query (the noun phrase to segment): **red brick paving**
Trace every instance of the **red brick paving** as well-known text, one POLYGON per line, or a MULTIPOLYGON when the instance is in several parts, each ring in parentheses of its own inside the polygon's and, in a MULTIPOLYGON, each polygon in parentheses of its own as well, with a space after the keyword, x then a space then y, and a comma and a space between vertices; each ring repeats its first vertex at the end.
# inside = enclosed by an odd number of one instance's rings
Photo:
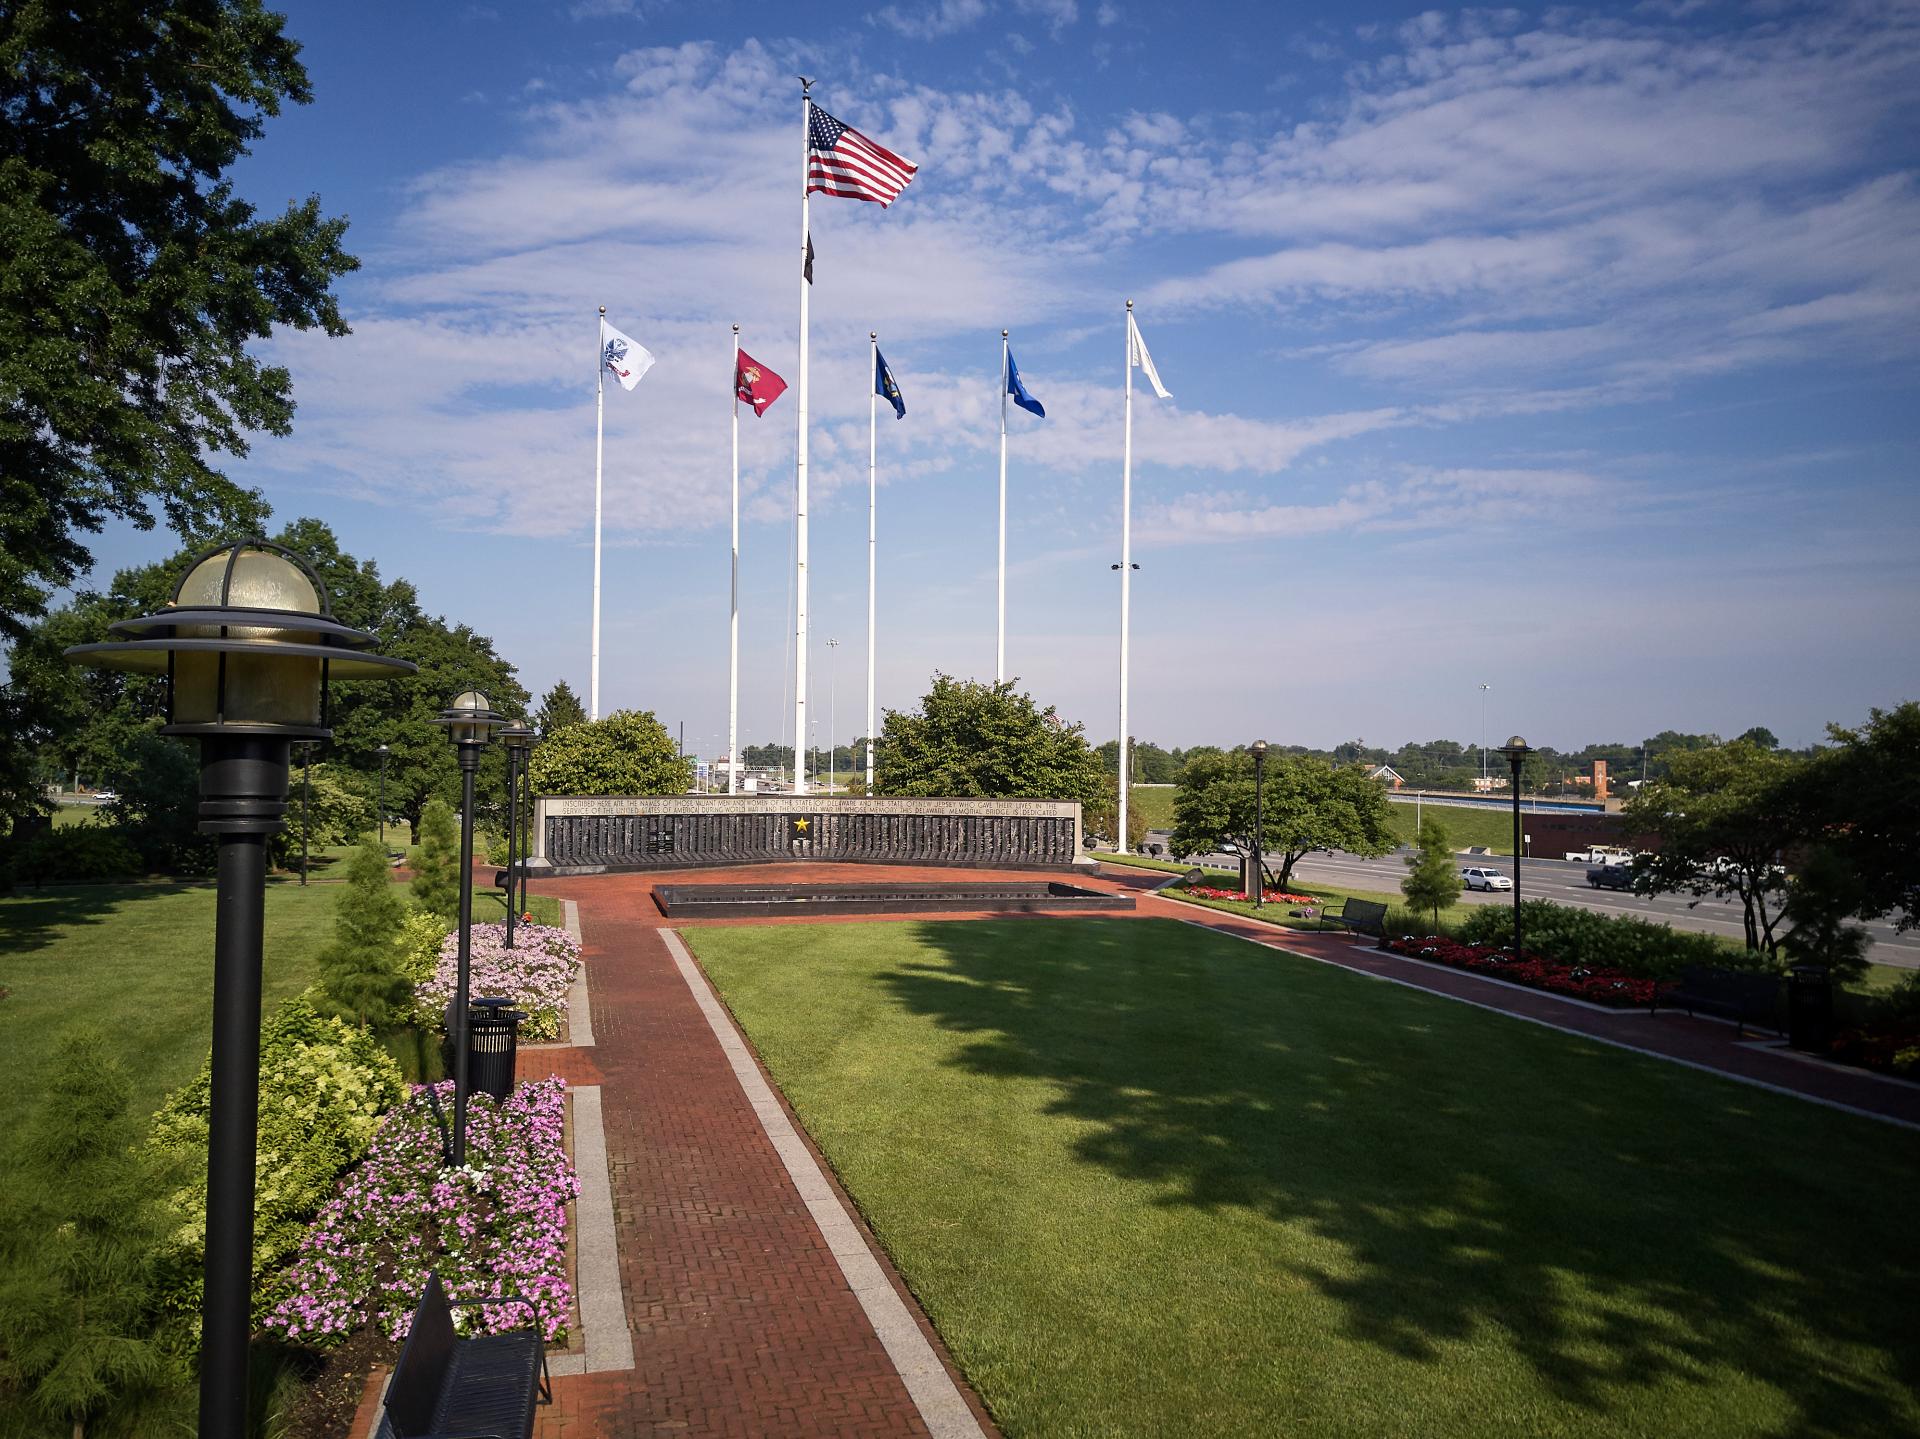
MULTIPOLYGON (((554 1073, 602 1087, 622 1283, 637 1362, 633 1371, 559 1377, 536 1432, 544 1439, 670 1435, 770 1436, 926 1434, 925 1427, 748 1104, 665 947, 651 886, 668 875, 621 875, 543 882, 540 891, 580 901, 597 1047, 521 1052, 522 1078, 554 1073)), ((1725 1027, 1676 1015, 1598 1013, 1444 969, 1390 957, 1341 936, 1290 931, 1142 893, 1136 917, 1174 918, 1587 1034, 1879 1113, 1920 1121, 1920 1092, 1734 1042, 1725 1027)), ((855 875, 866 880, 953 880, 951 869, 783 865, 678 873, 678 882, 816 882, 855 875)), ((1092 884, 1144 892, 1160 875, 1110 866, 1092 884)), ((880 1249, 868 1243, 944 1361, 945 1351, 880 1249)), ((995 1431, 958 1375, 955 1379, 989 1435, 995 1431)), ((687 928, 768 921, 708 920, 675 924, 687 928)), ((864 922, 864 916, 833 916, 807 923, 864 922)), ((975 917, 958 911, 913 919, 975 917)))

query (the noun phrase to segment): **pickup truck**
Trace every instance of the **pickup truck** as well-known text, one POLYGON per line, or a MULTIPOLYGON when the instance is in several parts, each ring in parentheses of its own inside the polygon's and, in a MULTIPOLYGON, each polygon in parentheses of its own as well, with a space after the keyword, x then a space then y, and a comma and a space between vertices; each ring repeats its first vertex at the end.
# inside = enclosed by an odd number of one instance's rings
POLYGON ((1630 890, 1634 887, 1635 869, 1629 864, 1602 863, 1588 868, 1586 875, 1587 882, 1591 888, 1609 888, 1619 890, 1630 890))
POLYGON ((1566 861, 1599 865, 1630 865, 1633 857, 1631 852, 1623 848, 1612 846, 1598 845, 1591 848, 1567 852, 1563 855, 1566 861))

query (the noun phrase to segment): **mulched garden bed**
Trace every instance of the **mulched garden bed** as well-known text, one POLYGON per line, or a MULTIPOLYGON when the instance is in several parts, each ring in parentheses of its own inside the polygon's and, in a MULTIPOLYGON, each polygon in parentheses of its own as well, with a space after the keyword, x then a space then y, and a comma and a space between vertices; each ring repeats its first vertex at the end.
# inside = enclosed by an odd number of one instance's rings
POLYGON ((338 1439, 347 1434, 364 1395, 369 1375, 376 1366, 395 1364, 401 1344, 369 1325, 324 1354, 310 1382, 302 1388, 298 1400, 280 1415, 282 1439, 338 1439))
POLYGON ((1522 987, 1544 991, 1618 1009, 1645 1008, 1653 1003, 1657 982, 1610 969, 1564 964, 1526 951, 1517 952, 1492 946, 1468 944, 1440 936, 1402 936, 1384 945, 1390 952, 1505 981, 1522 987))

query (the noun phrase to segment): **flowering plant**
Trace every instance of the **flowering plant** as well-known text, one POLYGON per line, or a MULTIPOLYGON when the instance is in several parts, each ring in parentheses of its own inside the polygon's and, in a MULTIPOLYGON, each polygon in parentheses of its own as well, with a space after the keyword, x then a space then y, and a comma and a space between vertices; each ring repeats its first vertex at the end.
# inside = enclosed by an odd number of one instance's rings
MULTIPOLYGON (((470 926, 470 996, 504 996, 529 1015, 520 1030, 520 1038, 531 1041, 556 1040, 566 1010, 568 990, 580 967, 580 944, 564 929, 534 924, 516 927, 516 947, 506 948, 504 923, 481 923, 470 926)), ((416 1001, 423 1021, 438 1024, 457 988, 458 930, 443 940, 433 974, 416 988, 416 1001)))
MULTIPOLYGON (((1321 902, 1318 896, 1301 894, 1275 889, 1263 890, 1263 898, 1266 903, 1312 905, 1317 905, 1321 902)), ((1185 893, 1198 897, 1221 900, 1246 901, 1248 897, 1243 889, 1227 889, 1199 886, 1188 886, 1185 893)))
MULTIPOLYGON (((292 1266, 277 1279, 265 1327, 298 1342, 324 1344, 339 1340, 372 1321, 390 1338, 404 1338, 429 1269, 439 1272, 451 1301, 512 1293, 532 1303, 548 1341, 564 1335, 571 1298, 565 1263, 565 1205, 578 1194, 578 1181, 562 1147, 565 1081, 555 1077, 521 1085, 498 1107, 484 1092, 471 1096, 467 1118, 468 1164, 445 1169, 443 1137, 424 1086, 388 1115, 361 1165, 347 1175, 307 1232, 292 1266)), ((528 1315, 523 1305, 455 1307, 457 1322, 476 1331, 496 1332, 524 1326, 528 1315)), ((452 1107, 452 1084, 433 1085, 443 1111, 452 1107)))
POLYGON ((1615 1007, 1633 1007, 1652 1004, 1657 982, 1603 967, 1565 964, 1528 952, 1516 952, 1485 945, 1468 944, 1440 936, 1408 936, 1389 941, 1386 947, 1393 952, 1475 972, 1530 987, 1615 1007))

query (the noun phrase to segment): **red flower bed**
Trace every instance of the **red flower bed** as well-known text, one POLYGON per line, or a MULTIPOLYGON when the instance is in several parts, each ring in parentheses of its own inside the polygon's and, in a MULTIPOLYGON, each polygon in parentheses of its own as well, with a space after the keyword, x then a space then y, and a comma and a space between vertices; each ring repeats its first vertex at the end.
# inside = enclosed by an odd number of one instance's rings
POLYGON ((1834 1035, 1829 1048, 1829 1056, 1841 1062, 1905 1078, 1920 1080, 1920 1020, 1889 1020, 1869 1023, 1862 1027, 1844 1030, 1834 1035))
MULTIPOLYGON (((1222 900, 1245 901, 1248 897, 1243 889, 1225 889, 1191 885, 1185 892, 1196 897, 1222 900)), ((1321 902, 1316 896, 1299 894, 1278 890, 1266 890, 1263 896, 1266 903, 1316 905, 1321 902)))
POLYGON ((1525 986, 1614 1007, 1637 1007, 1651 1005, 1656 990, 1656 981, 1634 977, 1615 970, 1563 964, 1528 952, 1516 953, 1490 946, 1466 944, 1439 936, 1405 936, 1388 942, 1386 947, 1392 952, 1482 974, 1525 986))

